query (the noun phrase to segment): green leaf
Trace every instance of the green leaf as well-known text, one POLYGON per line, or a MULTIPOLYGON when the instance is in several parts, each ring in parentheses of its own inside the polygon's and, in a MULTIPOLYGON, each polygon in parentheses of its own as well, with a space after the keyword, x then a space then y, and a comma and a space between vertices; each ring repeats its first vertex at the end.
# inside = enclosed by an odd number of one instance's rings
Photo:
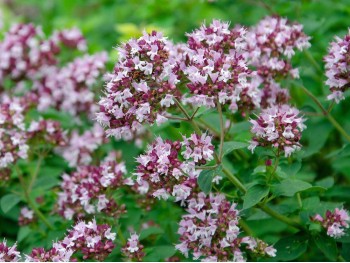
POLYGON ((345 234, 346 235, 344 235, 338 239, 337 240, 338 242, 345 243, 350 243, 350 228, 348 228, 344 230, 345 234))
POLYGON ((346 244, 342 244, 342 249, 341 254, 343 258, 347 261, 350 261, 350 244, 348 243, 346 244))
POLYGON ((31 232, 31 230, 29 226, 23 226, 25 227, 21 227, 18 232, 17 237, 17 242, 20 242, 28 236, 31 232))
POLYGON ((243 198, 244 202, 243 203, 243 209, 247 209, 253 206, 261 201, 269 192, 269 187, 262 185, 255 185, 248 189, 248 190, 246 194, 243 198))
POLYGON ((305 236, 296 234, 291 236, 283 238, 277 242, 274 246, 276 248, 277 252, 276 256, 273 260, 284 261, 293 261, 306 252, 308 243, 308 239, 305 236))
POLYGON ((161 228, 157 227, 150 227, 148 228, 143 230, 140 235, 140 240, 142 240, 152 235, 156 235, 163 234, 164 232, 161 228))
POLYGON ((325 178, 320 180, 315 183, 316 186, 318 186, 328 189, 326 188, 331 188, 334 184, 334 178, 332 177, 327 177, 325 178))
POLYGON ((43 177, 39 177, 36 181, 33 187, 35 189, 39 188, 42 190, 46 190, 50 189, 55 186, 57 186, 60 182, 61 181, 51 175, 47 175, 43 177))
POLYGON ((291 197, 295 195, 295 193, 302 191, 303 191, 312 187, 312 185, 306 182, 300 180, 294 179, 290 179, 290 178, 282 181, 280 184, 274 185, 272 190, 275 195, 280 196, 287 196, 291 197))
POLYGON ((227 155, 228 154, 234 150, 248 147, 249 144, 244 142, 232 141, 228 141, 230 142, 225 142, 223 145, 223 155, 227 155))
POLYGON ((336 261, 338 253, 337 246, 337 245, 334 239, 333 238, 322 235, 318 235, 314 237, 314 240, 317 246, 322 253, 331 261, 336 261))
POLYGON ((207 115, 208 114, 215 111, 213 110, 215 109, 209 108, 209 109, 205 107, 200 107, 195 116, 196 117, 198 118, 199 117, 205 114, 207 115))
POLYGON ((10 194, 3 196, 1 199, 0 205, 3 212, 6 213, 9 211, 17 204, 21 201, 21 198, 17 195, 13 194, 10 194))
POLYGON ((212 181, 214 177, 214 175, 220 172, 222 168, 221 169, 221 166, 215 169, 207 170, 203 170, 200 174, 197 180, 199 186, 202 191, 207 194, 211 191, 212 185, 212 181))
POLYGON ((301 162, 300 161, 290 164, 284 164, 286 163, 280 164, 280 166, 283 172, 287 174, 289 176, 293 176, 300 170, 301 166, 301 162))
POLYGON ((176 251, 174 246, 156 246, 158 247, 154 247, 151 251, 144 259, 144 261, 157 261, 164 260, 174 255, 176 251))

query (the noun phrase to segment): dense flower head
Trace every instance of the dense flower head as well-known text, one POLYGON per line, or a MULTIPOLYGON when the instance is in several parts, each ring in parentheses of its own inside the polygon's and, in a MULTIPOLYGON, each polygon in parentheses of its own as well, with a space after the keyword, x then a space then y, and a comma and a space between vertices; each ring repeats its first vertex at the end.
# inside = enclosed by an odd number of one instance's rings
POLYGON ((135 232, 134 234, 131 234, 122 250, 123 255, 127 257, 129 261, 138 261, 138 262, 142 261, 142 260, 145 255, 145 254, 143 250, 143 245, 140 243, 139 238, 139 234, 138 236, 135 232))
POLYGON ((269 81, 271 82, 264 83, 263 86, 262 90, 261 95, 260 107, 264 109, 270 107, 277 105, 289 104, 290 97, 288 89, 285 89, 281 88, 279 84, 273 81, 269 81))
POLYGON ((68 144, 64 147, 62 147, 57 150, 68 163, 70 167, 76 167, 80 165, 87 165, 91 163, 92 159, 92 155, 96 149, 106 141, 103 128, 100 125, 96 124, 89 130, 86 130, 83 134, 79 135, 78 131, 75 130, 70 134, 68 144))
POLYGON ((53 243, 53 247, 51 249, 45 250, 44 248, 40 247, 32 249, 31 253, 29 255, 25 255, 25 262, 65 262, 74 261, 72 258, 74 251, 70 249, 67 249, 61 246, 60 243, 53 243))
POLYGON ((48 120, 41 120, 37 121, 32 121, 30 124, 29 128, 27 130, 27 135, 29 139, 29 143, 31 139, 37 142, 44 142, 53 146, 64 146, 66 143, 66 136, 64 131, 62 130, 60 122, 56 121, 48 120))
POLYGON ((339 238, 346 234, 345 233, 344 230, 348 228, 349 228, 350 218, 350 217, 347 210, 335 208, 334 212, 329 211, 328 209, 324 217, 318 214, 311 218, 313 221, 320 222, 323 227, 327 231, 327 235, 334 238, 339 238))
POLYGON ((197 183, 197 179, 199 172, 195 169, 195 165, 202 165, 213 159, 213 153, 214 147, 211 143, 211 138, 205 134, 201 135, 193 134, 188 138, 184 137, 182 142, 178 141, 162 140, 159 136, 154 143, 148 146, 146 154, 140 155, 137 159, 138 164, 135 174, 140 193, 149 193, 158 198, 167 199, 172 195, 178 201, 182 202, 189 198, 196 191, 197 183))
POLYGON ((0 105, 0 170, 8 167, 13 164, 19 159, 26 159, 28 154, 29 147, 27 143, 27 135, 25 129, 24 118, 25 108, 21 105, 19 101, 12 101, 12 103, 4 103, 0 105))
POLYGON ((29 79, 33 77, 31 74, 43 65, 51 65, 56 63, 54 55, 58 53, 59 49, 55 42, 51 40, 45 40, 44 35, 40 27, 36 27, 31 24, 17 24, 12 26, 10 30, 5 34, 5 38, 0 44, 1 63, 0 68, 0 80, 3 80, 7 76, 13 79, 19 79, 25 77, 29 79))
POLYGON ((20 252, 17 251, 17 248, 15 243, 13 246, 7 246, 7 243, 5 239, 3 242, 0 242, 0 261, 5 262, 17 262, 21 260, 20 252))
POLYGON ((295 151, 301 148, 300 140, 301 138, 301 133, 306 127, 304 124, 305 119, 301 117, 298 110, 288 105, 283 105, 279 106, 275 106, 262 110, 257 120, 249 120, 252 124, 251 131, 253 134, 253 138, 249 147, 250 150, 254 151, 255 147, 259 146, 266 147, 272 147, 277 149, 278 154, 284 152, 286 157, 291 155, 295 151))
POLYGON ((241 243, 246 244, 250 244, 248 249, 261 256, 267 255, 271 256, 275 256, 273 248, 266 245, 261 240, 261 246, 256 239, 249 237, 239 238, 240 230, 238 225, 239 219, 239 212, 236 208, 236 203, 232 204, 225 199, 224 195, 220 194, 211 194, 207 196, 203 193, 199 193, 197 197, 190 199, 187 210, 187 214, 183 215, 179 225, 180 244, 176 245, 176 249, 187 257, 190 251, 195 260, 200 259, 204 261, 244 261, 244 256, 241 247, 241 243), (252 243, 256 240, 256 244, 252 243))
POLYGON ((206 134, 204 132, 201 136, 195 133, 188 138, 185 136, 183 136, 183 141, 180 143, 185 147, 185 151, 182 152, 182 155, 186 160, 191 159, 197 164, 204 164, 208 161, 213 160, 214 148, 214 147, 211 142, 212 138, 206 134))
POLYGON ((85 42, 81 34, 77 29, 67 30, 55 33, 52 37, 46 38, 40 27, 37 27, 32 24, 14 24, 5 35, 4 39, 0 43, 0 79, 1 81, 6 77, 17 81, 23 79, 34 79, 40 71, 41 69, 51 65, 55 65, 57 62, 56 56, 60 51, 60 45, 62 44, 74 48, 83 48, 85 42))
POLYGON ((203 25, 198 29, 188 35, 187 63, 186 67, 183 71, 188 80, 187 86, 192 94, 187 98, 185 98, 184 102, 199 106, 215 107, 217 101, 222 104, 228 103, 233 111, 238 109, 237 103, 240 99, 240 92, 249 85, 247 78, 250 76, 250 72, 246 65, 246 60, 243 56, 243 51, 245 48, 245 29, 241 27, 229 28, 229 23, 217 20, 213 20, 209 26, 203 25))
POLYGON ((85 38, 82 33, 78 28, 72 28, 70 29, 66 29, 59 31, 54 32, 52 38, 56 40, 55 42, 59 42, 63 44, 65 46, 72 48, 76 48, 81 51, 85 51, 87 48, 87 44, 85 38))
POLYGON ((309 38, 303 31, 303 26, 296 23, 292 23, 286 19, 276 16, 272 17, 266 17, 260 21, 257 25, 251 28, 246 35, 247 51, 245 55, 249 60, 249 64, 256 68, 258 75, 266 79, 290 76, 294 79, 299 77, 298 69, 293 69, 290 60, 294 55, 296 49, 301 51, 310 47, 309 38))
POLYGON ((34 221, 35 221, 34 211, 30 209, 27 207, 22 207, 20 211, 20 215, 18 221, 20 226, 28 225, 34 221))
POLYGON ((107 161, 98 166, 84 166, 78 167, 76 172, 74 172, 70 175, 64 174, 61 186, 62 191, 58 195, 58 213, 66 219, 81 218, 101 212, 110 216, 117 217, 124 213, 125 213, 125 205, 118 205, 112 196, 112 192, 124 185, 124 180, 123 176, 127 173, 124 162, 118 163, 115 161, 107 161))
POLYGON ((114 72, 106 86, 106 96, 101 99, 99 103, 100 107, 100 112, 96 114, 96 119, 99 123, 108 128, 106 132, 108 136, 113 136, 120 139, 130 140, 133 136, 141 131, 142 124, 146 123, 151 124, 155 122, 160 123, 165 121, 164 111, 176 102, 173 100, 179 96, 179 91, 175 88, 178 81, 176 59, 170 55, 170 50, 172 46, 161 33, 153 31, 151 34, 144 33, 139 39, 132 39, 118 48, 119 54, 119 59, 114 68, 114 72))
POLYGON ((83 260, 91 259, 99 261, 102 261, 111 253, 115 246, 113 242, 115 240, 116 234, 111 231, 111 227, 106 224, 98 225, 94 219, 87 223, 83 221, 78 222, 66 235, 63 240, 53 243, 53 247, 47 251, 43 248, 36 248, 32 250, 31 254, 25 255, 26 259, 26 262, 67 262, 77 260, 73 257, 79 252, 83 254, 83 260))
POLYGON ((63 67, 61 68, 55 66, 47 67, 41 70, 41 76, 34 81, 33 88, 33 92, 38 95, 38 110, 43 111, 50 107, 67 112, 75 116, 83 113, 91 115, 99 108, 95 104, 95 97, 91 88, 97 83, 101 75, 104 70, 107 59, 107 54, 103 52, 90 55, 86 55, 77 58, 63 67))
POLYGON ((344 38, 335 37, 335 41, 331 42, 328 54, 324 59, 326 63, 325 66, 327 79, 326 83, 330 88, 331 94, 327 98, 330 100, 334 100, 337 104, 339 101, 344 99, 344 92, 349 88, 350 84, 350 79, 349 75, 350 69, 350 59, 349 55, 350 47, 350 31, 344 38))

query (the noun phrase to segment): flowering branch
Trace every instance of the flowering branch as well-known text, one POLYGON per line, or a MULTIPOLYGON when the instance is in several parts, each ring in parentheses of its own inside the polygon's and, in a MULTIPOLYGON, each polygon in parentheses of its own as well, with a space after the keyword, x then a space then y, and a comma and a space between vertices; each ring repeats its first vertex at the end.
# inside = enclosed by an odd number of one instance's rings
POLYGON ((220 137, 219 154, 219 160, 220 164, 222 162, 223 152, 224 135, 225 131, 223 120, 223 117, 221 105, 218 101, 217 103, 217 109, 219 114, 220 124, 220 137))
POLYGON ((310 97, 321 110, 323 114, 331 123, 346 139, 346 140, 350 142, 350 136, 342 127, 334 118, 331 114, 330 111, 331 107, 327 110, 323 107, 320 101, 307 89, 303 86, 301 86, 301 87, 306 94, 310 97))
POLYGON ((16 168, 17 174, 19 178, 20 182, 21 185, 23 190, 24 196, 28 204, 39 218, 40 218, 47 227, 52 230, 53 228, 53 227, 48 221, 46 218, 36 206, 33 201, 32 201, 27 188, 26 189, 26 184, 24 180, 23 176, 21 172, 18 168, 19 167, 15 166, 16 168))

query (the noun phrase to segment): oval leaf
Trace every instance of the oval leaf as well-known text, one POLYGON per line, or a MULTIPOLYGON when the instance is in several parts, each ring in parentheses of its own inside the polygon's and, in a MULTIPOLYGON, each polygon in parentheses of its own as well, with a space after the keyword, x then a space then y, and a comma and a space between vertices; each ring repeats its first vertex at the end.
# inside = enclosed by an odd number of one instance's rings
POLYGON ((337 245, 334 239, 323 235, 319 235, 313 238, 317 246, 322 253, 331 261, 336 261, 337 259, 338 252, 337 247, 337 245))
POLYGON ((225 142, 223 145, 223 155, 227 155, 228 154, 234 150, 248 147, 249 144, 244 142, 232 141, 228 142, 225 142))
POLYGON ((253 187, 249 188, 246 194, 243 198, 244 202, 243 205, 243 209, 246 209, 251 207, 260 202, 269 192, 269 187, 261 185, 254 185, 253 187))
POLYGON ((18 196, 14 194, 9 194, 2 197, 0 205, 3 212, 6 213, 9 211, 17 204, 21 201, 21 198, 18 196))
POLYGON ((197 180, 199 186, 202 191, 207 194, 211 191, 212 184, 212 180, 215 172, 215 170, 203 170, 200 174, 197 180))
POLYGON ((286 196, 291 197, 295 195, 295 193, 302 191, 303 191, 312 187, 312 185, 308 183, 301 180, 293 179, 286 179, 281 182, 281 183, 276 185, 273 187, 273 191, 276 196, 286 196))
POLYGON ((276 243, 274 247, 276 248, 277 252, 276 257, 273 259, 280 261, 293 261, 306 252, 308 243, 308 239, 304 236, 295 234, 297 235, 289 236, 290 237, 283 238, 276 243))

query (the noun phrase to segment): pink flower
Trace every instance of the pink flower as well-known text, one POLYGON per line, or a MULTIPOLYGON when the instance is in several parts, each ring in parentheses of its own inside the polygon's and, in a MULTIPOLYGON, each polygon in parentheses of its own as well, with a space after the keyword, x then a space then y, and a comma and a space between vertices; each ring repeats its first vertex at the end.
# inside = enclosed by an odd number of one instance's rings
POLYGON ((17 262, 21 260, 20 252, 17 251, 17 244, 15 244, 12 246, 7 246, 6 240, 4 240, 4 241, 0 243, 0 261, 7 262, 17 262))
POLYGON ((326 83, 330 88, 331 94, 327 98, 334 101, 338 103, 345 98, 344 93, 348 88, 350 80, 349 75, 349 64, 350 62, 348 54, 350 45, 350 32, 343 38, 335 37, 335 41, 330 43, 329 53, 324 58, 325 62, 326 76, 327 78, 326 83))
POLYGON ((242 244, 247 244, 246 249, 255 254, 261 256, 275 256, 276 251, 273 247, 269 247, 264 241, 250 237, 239 237, 240 231, 238 226, 239 218, 239 212, 236 208, 236 204, 232 204, 225 199, 224 195, 219 195, 211 194, 207 196, 203 193, 199 193, 197 197, 189 200, 188 203, 187 214, 183 215, 179 225, 178 233, 180 236, 180 244, 175 246, 186 258, 191 250, 195 259, 200 259, 203 261, 233 261, 244 261, 242 250, 242 244))
POLYGON ((189 138, 183 137, 183 142, 166 140, 164 142, 159 136, 153 144, 149 145, 146 154, 141 155, 136 159, 139 164, 134 174, 136 177, 136 181, 139 186, 148 186, 139 188, 139 192, 147 193, 157 198, 168 199, 171 195, 174 196, 176 201, 181 201, 184 205, 184 201, 197 192, 197 179, 199 171, 195 170, 195 165, 204 165, 208 161, 213 160, 214 147, 211 143, 211 137, 205 134, 200 136, 196 134, 192 134, 189 138))
POLYGON ((245 29, 240 27, 229 29, 229 22, 222 22, 218 20, 213 20, 209 26, 203 25, 198 29, 188 35, 187 47, 183 52, 186 56, 187 63, 183 70, 189 82, 187 85, 191 93, 190 97, 185 98, 183 102, 198 106, 215 107, 216 103, 229 104, 231 110, 236 111, 238 107, 237 102, 241 99, 240 94, 245 88, 247 93, 254 93, 254 87, 249 87, 249 83, 247 79, 251 76, 246 64, 246 60, 243 56, 243 51, 245 48, 245 29))
POLYGON ((100 111, 96 116, 96 120, 107 129, 107 136, 112 136, 118 139, 130 140, 136 136, 143 133, 142 125, 147 123, 152 125, 154 122, 161 123, 165 121, 164 111, 175 103, 175 98, 179 98, 180 92, 175 88, 178 81, 177 59, 171 53, 172 45, 161 33, 153 32, 150 34, 145 33, 138 39, 132 39, 119 48, 119 59, 114 68, 114 72, 106 86, 106 96, 99 101, 100 111))
POLYGON ((342 237, 345 233, 344 230, 348 228, 349 228, 350 218, 350 217, 347 210, 335 208, 334 212, 327 210, 326 214, 324 218, 321 215, 317 214, 311 218, 312 221, 319 222, 327 231, 327 235, 334 238, 338 238, 342 237))
POLYGON ((94 214, 102 212, 111 216, 117 217, 124 213, 125 213, 125 205, 118 205, 112 196, 111 191, 115 191, 123 185, 123 177, 126 173, 126 171, 124 163, 118 163, 114 161, 107 161, 99 166, 84 166, 78 167, 78 170, 71 175, 63 174, 63 181, 61 185, 62 192, 58 193, 58 213, 67 219, 72 219, 73 217, 82 218, 89 214, 94 214))
POLYGON ((279 17, 265 17, 255 26, 249 29, 247 35, 246 34, 247 51, 244 56, 249 60, 249 64, 253 66, 256 69, 259 76, 269 81, 277 77, 285 77, 289 75, 293 78, 297 78, 298 76, 297 69, 293 69, 290 60, 295 53, 295 49, 300 50, 301 51, 310 47, 309 38, 303 31, 303 26, 299 24, 289 22, 287 19, 279 17))
POLYGON ((275 106, 262 110, 257 120, 251 120, 252 125, 251 130, 254 136, 249 147, 250 150, 254 151, 255 147, 260 146, 277 148, 278 153, 284 152, 286 157, 295 151, 300 149, 301 147, 299 142, 301 138, 301 133, 306 127, 304 124, 305 119, 299 116, 299 112, 298 110, 287 105, 283 105, 279 106, 275 106))
POLYGON ((87 223, 82 221, 78 222, 67 234, 63 240, 53 243, 52 248, 46 251, 44 248, 35 248, 29 255, 25 255, 26 259, 26 262, 62 262, 75 261, 74 255, 79 252, 83 254, 83 260, 92 259, 98 261, 102 261, 111 253, 115 246, 113 242, 115 240, 116 234, 111 232, 111 227, 105 224, 100 225, 96 223, 95 218, 93 220, 87 223))
POLYGON ((137 261, 142 261, 143 256, 144 258, 143 246, 139 241, 139 234, 138 236, 135 232, 134 234, 131 234, 126 244, 122 249, 123 254, 128 258, 128 260, 132 261, 136 260, 137 261))

